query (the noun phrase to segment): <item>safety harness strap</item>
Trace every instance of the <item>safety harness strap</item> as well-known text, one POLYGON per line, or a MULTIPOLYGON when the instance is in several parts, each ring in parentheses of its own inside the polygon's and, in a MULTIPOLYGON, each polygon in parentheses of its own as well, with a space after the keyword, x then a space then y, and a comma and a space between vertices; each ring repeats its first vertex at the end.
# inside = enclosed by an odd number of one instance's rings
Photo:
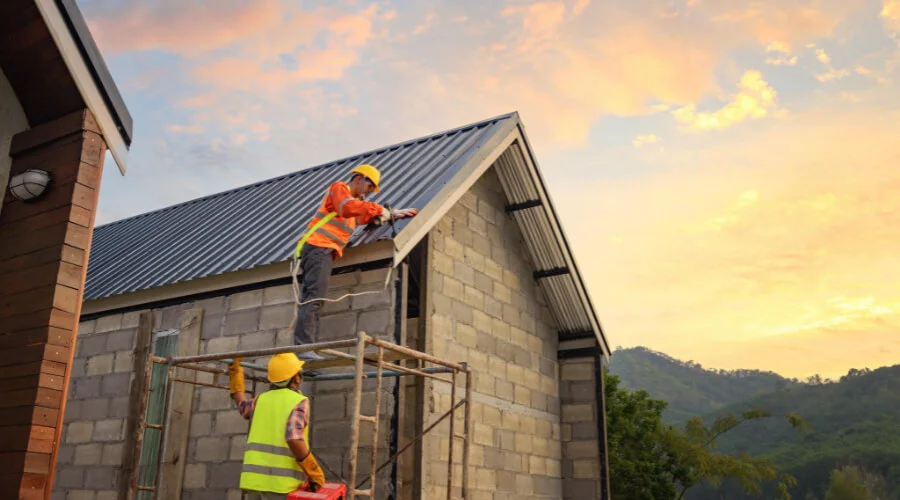
POLYGON ((329 212, 326 216, 322 218, 306 232, 298 243, 296 247, 294 255, 295 259, 299 259, 302 248, 305 243, 312 234, 318 230, 336 216, 336 212, 329 212))

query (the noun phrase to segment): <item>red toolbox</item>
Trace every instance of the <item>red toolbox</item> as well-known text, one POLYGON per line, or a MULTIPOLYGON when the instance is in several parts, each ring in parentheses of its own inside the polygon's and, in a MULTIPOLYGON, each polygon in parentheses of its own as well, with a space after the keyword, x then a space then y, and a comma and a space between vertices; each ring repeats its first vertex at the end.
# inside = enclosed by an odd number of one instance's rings
POLYGON ((304 491, 299 489, 292 492, 287 496, 287 500, 344 500, 346 497, 346 485, 339 483, 325 483, 318 491, 314 492, 304 491))

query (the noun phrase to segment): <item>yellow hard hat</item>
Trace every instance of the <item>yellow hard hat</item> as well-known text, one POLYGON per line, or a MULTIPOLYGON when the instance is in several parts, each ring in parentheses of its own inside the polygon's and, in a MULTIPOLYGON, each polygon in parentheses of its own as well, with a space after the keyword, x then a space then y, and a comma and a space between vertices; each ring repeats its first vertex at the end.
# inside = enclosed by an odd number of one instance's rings
POLYGON ((273 356, 268 363, 267 371, 267 375, 270 382, 276 383, 285 381, 291 378, 302 370, 304 362, 298 358, 296 354, 292 353, 281 353, 273 356))
POLYGON ((375 187, 375 191, 378 192, 381 190, 379 189, 380 177, 381 175, 378 169, 371 165, 367 164, 363 164, 358 166, 351 171, 353 173, 357 173, 366 177, 371 180, 375 187))

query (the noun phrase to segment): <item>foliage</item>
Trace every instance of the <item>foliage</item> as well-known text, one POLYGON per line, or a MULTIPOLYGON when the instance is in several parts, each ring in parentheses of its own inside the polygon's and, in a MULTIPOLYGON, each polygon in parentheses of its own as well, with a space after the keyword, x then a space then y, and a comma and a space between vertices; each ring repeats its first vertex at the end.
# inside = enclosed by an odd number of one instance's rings
MULTIPOLYGON (((742 454, 770 460, 779 465, 780 470, 796 478, 798 484, 791 492, 795 498, 822 499, 829 484, 831 471, 836 467, 855 465, 884 478, 890 498, 900 499, 900 421, 897 411, 900 406, 900 365, 876 369, 852 369, 837 382, 829 383, 819 377, 820 384, 803 384, 762 372, 736 371, 720 375, 716 371, 698 368, 642 348, 615 351, 611 359, 611 372, 620 376, 624 388, 646 388, 649 398, 667 400, 663 419, 673 423, 672 408, 680 408, 679 422, 687 422, 696 416, 712 428, 717 418, 731 414, 740 414, 745 408, 766 408, 774 414, 786 415, 801 414, 809 425, 806 432, 799 436, 793 429, 797 425, 785 426, 780 419, 767 418, 747 420, 718 439, 716 449, 721 453, 734 456, 742 454), (783 380, 783 386, 763 390, 771 380, 783 380), (741 395, 729 401, 728 393, 741 395), (693 402, 698 402, 692 414, 693 402)), ((684 497, 691 500, 736 499, 748 498, 739 481, 724 477, 718 487, 707 481, 692 488, 684 497)), ((776 498, 776 482, 763 484, 763 498, 776 498)))
POLYGON ((616 350, 610 360, 610 372, 620 376, 623 388, 633 390, 646 390, 650 397, 666 401, 668 405, 662 419, 669 424, 684 424, 693 416, 702 415, 760 394, 789 389, 800 385, 799 381, 787 379, 771 372, 756 370, 718 370, 706 369, 692 361, 683 362, 662 353, 641 347, 616 350))
POLYGON ((823 500, 883 500, 887 499, 885 479, 879 475, 870 473, 855 466, 848 466, 833 470, 830 477, 829 487, 823 500))
MULTIPOLYGON (((769 460, 752 457, 746 454, 728 455, 716 451, 717 439, 747 421, 770 417, 772 413, 762 409, 749 410, 738 415, 726 415, 719 418, 710 427, 706 427, 700 418, 691 419, 684 429, 664 424, 661 417, 666 405, 665 401, 651 399, 644 390, 632 392, 619 388, 620 381, 617 376, 607 374, 605 388, 607 411, 607 435, 610 457, 610 476, 613 499, 651 499, 683 498, 686 491, 705 480, 716 485, 723 478, 734 478, 748 493, 760 494, 762 482, 778 480, 780 498, 789 499, 788 489, 796 483, 791 476, 779 473, 777 466, 769 460)), ((805 423, 798 415, 789 415, 788 419, 794 427, 803 428, 805 423)))

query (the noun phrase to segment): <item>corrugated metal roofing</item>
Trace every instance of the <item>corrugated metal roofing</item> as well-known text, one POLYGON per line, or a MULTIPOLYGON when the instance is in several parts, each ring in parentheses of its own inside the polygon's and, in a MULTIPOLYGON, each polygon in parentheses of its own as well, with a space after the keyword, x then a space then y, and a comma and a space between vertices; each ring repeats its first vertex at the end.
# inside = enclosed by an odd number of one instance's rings
MULTIPOLYGON (((474 124, 368 152, 97 227, 94 232, 84 299, 93 300, 283 261, 289 258, 298 239, 331 182, 347 178, 347 173, 355 164, 370 163, 377 165, 384 176, 385 188, 371 200, 399 207, 424 207, 473 155, 509 120, 517 120, 517 114, 509 114, 474 124)), ((350 247, 390 237, 390 228, 384 227, 374 231, 357 230, 351 239, 350 247)), ((401 232, 407 221, 401 221, 396 230, 401 232)))

